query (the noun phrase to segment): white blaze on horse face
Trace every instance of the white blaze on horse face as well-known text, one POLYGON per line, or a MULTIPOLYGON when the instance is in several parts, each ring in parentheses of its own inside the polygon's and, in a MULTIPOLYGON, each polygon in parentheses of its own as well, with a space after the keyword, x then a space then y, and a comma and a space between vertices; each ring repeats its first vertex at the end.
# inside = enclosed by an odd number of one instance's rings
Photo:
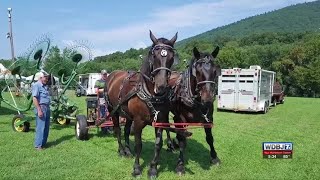
POLYGON ((161 50, 161 55, 162 57, 166 57, 167 55, 167 50, 163 50, 165 49, 161 50))

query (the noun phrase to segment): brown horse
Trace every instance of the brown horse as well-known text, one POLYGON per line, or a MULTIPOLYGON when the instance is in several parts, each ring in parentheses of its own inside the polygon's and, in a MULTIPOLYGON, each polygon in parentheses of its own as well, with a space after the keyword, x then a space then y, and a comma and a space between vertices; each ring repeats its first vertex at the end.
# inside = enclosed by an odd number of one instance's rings
MULTIPOLYGON (((221 72, 220 66, 215 63, 215 59, 219 51, 219 47, 216 47, 212 53, 200 53, 197 48, 193 49, 194 58, 190 62, 188 69, 177 78, 178 74, 172 74, 169 84, 174 88, 174 97, 172 101, 172 107, 171 111, 174 115, 174 123, 200 123, 213 124, 213 104, 215 95, 214 93, 218 76, 220 76, 221 72)), ((186 137, 177 133, 178 145, 180 152, 176 170, 179 175, 185 173, 184 160, 184 151, 186 147, 186 137)), ((212 127, 204 127, 206 135, 206 140, 210 147, 211 164, 219 164, 220 161, 213 145, 212 127)), ((173 144, 168 132, 167 130, 168 140, 168 144, 169 146, 173 144)))
MULTIPOLYGON (((129 140, 130 128, 133 120, 134 124, 135 150, 136 156, 132 176, 141 176, 141 167, 139 162, 142 146, 141 136, 143 128, 147 125, 151 125, 152 121, 168 122, 169 108, 169 92, 170 88, 168 83, 171 73, 170 69, 174 62, 175 57, 174 44, 177 38, 177 34, 170 40, 163 38, 157 39, 150 30, 150 38, 153 43, 149 51, 148 55, 145 59, 139 72, 115 71, 110 74, 107 79, 107 93, 109 104, 109 110, 113 118, 114 128, 118 141, 119 148, 118 151, 120 155, 130 156, 132 155, 129 147, 129 140), (121 134, 119 126, 119 115, 127 118, 125 126, 125 147, 121 141, 121 134)), ((157 167, 159 156, 159 152, 162 146, 162 141, 157 141, 160 137, 158 128, 155 129, 157 139, 155 143, 155 155, 150 165, 149 174, 150 177, 155 177, 157 174, 157 167)))

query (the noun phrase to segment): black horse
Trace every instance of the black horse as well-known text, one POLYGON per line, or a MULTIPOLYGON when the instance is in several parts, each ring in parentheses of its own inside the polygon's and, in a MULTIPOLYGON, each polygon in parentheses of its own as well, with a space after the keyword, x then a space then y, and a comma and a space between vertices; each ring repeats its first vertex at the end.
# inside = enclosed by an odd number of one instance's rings
MULTIPOLYGON (((171 111, 174 115, 173 119, 175 123, 200 123, 213 124, 213 104, 215 97, 215 91, 217 79, 221 72, 220 66, 216 64, 215 59, 219 51, 219 47, 216 47, 212 53, 200 53, 197 48, 193 48, 193 58, 190 62, 188 69, 180 75, 172 73, 171 79, 169 83, 173 88, 175 93, 171 105, 171 111)), ((177 137, 180 153, 176 169, 177 174, 181 174, 185 173, 184 158, 184 151, 186 147, 186 137, 177 133, 177 137)), ((206 140, 210 147, 211 164, 219 164, 220 162, 214 147, 213 142, 212 127, 204 127, 206 135, 206 140)), ((169 145, 173 144, 168 131, 167 132, 169 145)), ((175 127, 182 127, 178 125, 175 127)))

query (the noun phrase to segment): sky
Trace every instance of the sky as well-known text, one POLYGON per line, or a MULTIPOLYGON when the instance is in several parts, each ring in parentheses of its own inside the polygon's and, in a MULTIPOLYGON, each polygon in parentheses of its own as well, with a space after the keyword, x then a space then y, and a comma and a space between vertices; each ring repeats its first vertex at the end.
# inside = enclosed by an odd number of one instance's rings
POLYGON ((314 1, 312 0, 270 0, 266 1, 258 0, 162 0, 155 1, 147 0, 131 1, 133 0, 92 0, 88 1, 82 0, 73 1, 59 0, 0 0, 0 59, 11 59, 10 43, 6 36, 9 31, 7 8, 12 7, 12 16, 13 36, 15 56, 23 55, 36 39, 43 35, 48 35, 51 39, 53 45, 57 45, 61 48, 67 47, 74 41, 86 41, 94 56, 106 55, 118 51, 123 51, 133 48, 144 48, 152 44, 149 35, 150 29, 157 38, 164 37, 170 40, 178 31, 178 41, 251 16, 278 9, 294 4, 314 1))

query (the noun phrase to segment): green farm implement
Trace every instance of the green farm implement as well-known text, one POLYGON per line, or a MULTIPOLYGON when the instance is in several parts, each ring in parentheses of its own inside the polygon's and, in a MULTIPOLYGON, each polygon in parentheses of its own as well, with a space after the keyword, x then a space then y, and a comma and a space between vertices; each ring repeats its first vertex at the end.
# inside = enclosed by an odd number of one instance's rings
MULTIPOLYGON (((6 87, 1 92, 0 99, 18 112, 19 113, 13 117, 12 126, 15 131, 22 132, 29 132, 30 121, 35 119, 35 117, 28 117, 22 113, 30 110, 33 106, 33 98, 31 94, 31 90, 32 84, 36 79, 37 72, 43 71, 46 62, 44 58, 50 47, 50 41, 47 37, 37 42, 32 48, 26 59, 17 60, 9 67, 10 73, 5 77, 6 87), (22 77, 28 75, 27 73, 33 72, 31 80, 27 81, 22 77)), ((72 84, 77 74, 77 70, 85 65, 92 57, 91 52, 86 45, 77 43, 67 48, 69 56, 62 58, 64 59, 46 71, 50 74, 48 84, 51 101, 50 107, 51 111, 51 121, 55 122, 62 125, 69 124, 71 120, 76 120, 76 116, 79 108, 66 97, 66 91, 72 84), (56 83, 55 75, 59 77, 59 83, 56 83), (65 67, 58 70, 56 74, 53 70, 57 70, 57 67, 65 67)))

